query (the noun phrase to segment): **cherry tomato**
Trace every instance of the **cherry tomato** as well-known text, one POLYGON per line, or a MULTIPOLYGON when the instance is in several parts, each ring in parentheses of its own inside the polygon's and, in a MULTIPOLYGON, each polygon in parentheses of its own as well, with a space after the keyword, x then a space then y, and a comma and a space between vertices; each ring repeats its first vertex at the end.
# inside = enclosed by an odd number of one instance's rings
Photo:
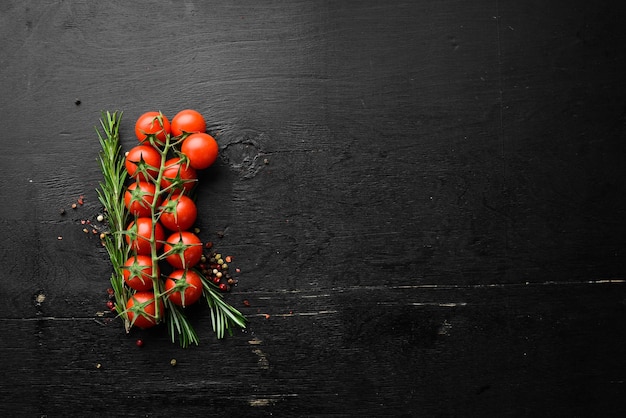
POLYGON ((201 241, 194 233, 187 231, 179 231, 169 236, 166 241, 163 247, 163 254, 171 253, 165 256, 166 261, 172 266, 178 269, 189 269, 199 263, 203 253, 203 249, 201 241))
POLYGON ((195 185, 197 181, 197 174, 195 169, 187 163, 182 163, 180 158, 176 157, 166 161, 161 182, 161 187, 164 189, 170 186, 175 190, 186 192, 189 192, 195 185))
POLYGON ((192 270, 180 270, 174 270, 165 281, 165 290, 170 292, 168 297, 171 302, 178 306, 184 307, 192 305, 199 300, 203 292, 203 287, 201 278, 197 273, 192 270), (178 284, 180 287, 180 281, 185 281, 184 287, 172 291, 178 284))
POLYGON ((171 126, 169 120, 159 112, 153 111, 142 114, 137 120, 135 126, 135 132, 137 139, 141 142, 145 140, 150 135, 154 135, 157 140, 161 143, 165 143, 166 135, 170 134, 171 126))
POLYGON ((190 229, 193 225, 197 217, 197 207, 193 200, 187 196, 182 194, 177 194, 164 201, 162 206, 163 210, 160 217, 160 221, 164 227, 172 231, 182 230, 181 231, 190 229))
MULTIPOLYGON (((155 199, 156 188, 154 184, 143 181, 137 182, 131 183, 127 188, 124 195, 124 202, 126 207, 130 213, 139 217, 151 217, 151 206, 155 199)), ((157 208, 160 203, 160 199, 157 198, 157 208)))
POLYGON ((171 134, 175 136, 179 136, 185 133, 206 132, 206 124, 205 120, 201 114, 195 110, 189 109, 185 109, 175 115, 171 122, 171 134))
POLYGON ((164 232, 163 227, 157 222, 155 226, 155 237, 152 236, 152 227, 153 223, 151 217, 141 217, 130 223, 127 228, 126 241, 133 251, 140 255, 151 255, 151 247, 150 242, 154 237, 157 251, 163 246, 164 232))
POLYGON ((191 166, 197 170, 205 169, 212 165, 216 160, 218 156, 218 145, 215 139, 211 135, 204 133, 193 133, 183 140, 181 147, 181 152, 186 155, 191 166))
POLYGON ((130 177, 134 178, 138 178, 143 181, 149 181, 151 176, 154 180, 157 177, 159 168, 161 164, 161 157, 160 152, 150 145, 139 145, 134 147, 126 154, 125 161, 125 167, 130 177))
MULTIPOLYGON (((143 329, 152 327, 157 324, 157 319, 154 317, 157 315, 156 310, 157 305, 155 302, 155 297, 153 291, 137 291, 129 299, 126 305, 128 318, 132 325, 143 329)), ((163 317, 164 309, 164 304, 162 299, 159 299, 158 306, 158 313, 159 317, 163 317)))
POLYGON ((124 264, 123 271, 123 278, 127 286, 135 290, 140 291, 150 290, 153 289, 153 278, 158 278, 160 274, 158 266, 156 268, 153 275, 153 270, 152 257, 145 255, 135 255, 128 258, 124 264))

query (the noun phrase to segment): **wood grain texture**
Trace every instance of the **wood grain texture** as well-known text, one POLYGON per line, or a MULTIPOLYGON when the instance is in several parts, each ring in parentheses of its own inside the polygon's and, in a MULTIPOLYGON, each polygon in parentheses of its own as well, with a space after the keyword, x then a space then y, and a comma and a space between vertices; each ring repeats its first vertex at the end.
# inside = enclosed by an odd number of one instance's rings
POLYGON ((0 6, 0 178, 0 265, 1 416, 246 416, 620 416, 624 414, 626 266, 624 181, 626 111, 624 10, 620 2, 490 1, 237 1, 97 2, 92 1, 4 1, 0 6), (201 236, 235 258, 240 284, 226 298, 248 316, 250 328, 220 342, 212 336, 206 308, 192 312, 202 345, 183 350, 170 343, 163 329, 124 335, 120 322, 104 314, 110 264, 97 238, 80 221, 97 223, 98 143, 94 129, 102 110, 123 110, 122 141, 126 150, 134 145, 133 120, 148 109, 171 115, 188 106, 203 113, 222 150, 217 164, 202 174, 198 194, 201 236), (73 210, 69 207, 82 195, 86 203, 73 210), (137 337, 147 342, 141 350, 134 346, 137 337))

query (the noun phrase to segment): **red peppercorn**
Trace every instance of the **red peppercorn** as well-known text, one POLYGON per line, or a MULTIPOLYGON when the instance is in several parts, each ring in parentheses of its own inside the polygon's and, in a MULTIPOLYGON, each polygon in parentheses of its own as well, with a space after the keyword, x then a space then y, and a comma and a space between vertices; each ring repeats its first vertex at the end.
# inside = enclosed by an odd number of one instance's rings
POLYGON ((114 310, 115 309, 115 305, 113 301, 112 300, 108 300, 106 306, 107 304, 107 306, 110 310, 114 310))
POLYGON ((219 286, 219 289, 223 291, 227 291, 229 290, 229 286, 225 283, 221 283, 219 286))
POLYGON ((136 344, 137 347, 142 347, 144 345, 143 340, 139 339, 137 339, 136 344))

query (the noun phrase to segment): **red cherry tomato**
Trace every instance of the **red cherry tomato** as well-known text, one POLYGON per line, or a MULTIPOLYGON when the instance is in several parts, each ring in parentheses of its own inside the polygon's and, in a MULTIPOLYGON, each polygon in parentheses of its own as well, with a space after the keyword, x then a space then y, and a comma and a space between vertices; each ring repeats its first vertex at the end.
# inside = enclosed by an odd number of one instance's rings
POLYGON ((145 255, 135 255, 128 258, 124 264, 123 271, 123 278, 127 286, 138 291, 144 291, 153 289, 153 279, 158 278, 160 273, 159 271, 158 264, 153 275, 153 270, 152 257, 145 255))
POLYGON ((151 217, 141 217, 131 222, 127 228, 126 241, 133 251, 140 255, 151 255, 151 241, 154 237, 157 251, 163 246, 164 232, 163 227, 157 222, 155 226, 155 237, 152 236, 152 227, 153 223, 151 217))
POLYGON ((168 297, 171 302, 178 306, 184 307, 192 305, 199 300, 203 292, 203 287, 201 278, 197 273, 192 270, 184 270, 180 269, 172 272, 166 280, 165 283, 165 290, 170 292, 168 297), (179 290, 172 290, 178 285, 180 286, 182 280, 185 283, 183 288, 179 288, 179 290))
POLYGON ((166 135, 170 134, 171 126, 169 121, 161 112, 151 111, 143 114, 137 119, 135 126, 135 133, 138 140, 142 142, 150 135, 154 135, 158 142, 165 143, 166 135))
POLYGON ((175 136, 179 136, 185 133, 206 132, 206 124, 205 120, 201 114, 195 110, 189 109, 185 109, 175 115, 171 122, 171 134, 175 136))
POLYGON ((179 191, 188 192, 194 187, 197 181, 197 172, 192 166, 187 163, 182 163, 180 158, 176 157, 166 161, 161 182, 161 187, 164 189, 170 186, 175 190, 179 191))
POLYGON ((139 145, 134 147, 126 154, 125 161, 125 167, 130 177, 134 178, 138 178, 143 181, 149 181, 150 176, 154 179, 157 177, 159 168, 161 164, 161 156, 158 150, 149 145, 139 145), (147 178, 146 174, 150 174, 147 178))
POLYGON ((204 133, 193 133, 183 140, 181 147, 181 152, 186 155, 191 166, 197 170, 205 169, 212 165, 216 160, 218 156, 218 145, 215 139, 211 135, 204 133))
POLYGON ((193 225, 197 217, 197 207, 193 200, 187 196, 182 194, 176 194, 163 202, 162 209, 163 211, 159 219, 162 225, 171 231, 181 230, 182 231, 190 229, 193 225))
MULTIPOLYGON (((156 189, 154 184, 142 181, 140 182, 135 182, 130 184, 124 194, 124 202, 126 207, 130 213, 139 217, 151 217, 151 206, 154 201, 156 189)), ((160 199, 157 198, 157 208, 160 203, 160 199)))
MULTIPOLYGON (((150 291, 138 291, 130 297, 126 305, 128 318, 132 325, 143 329, 152 327, 157 324, 157 320, 155 317, 157 314, 156 309, 157 305, 155 301, 154 293, 150 291)), ((160 318, 163 317, 164 311, 164 304, 161 298, 159 299, 158 306, 158 314, 160 318)))
POLYGON ((169 236, 166 241, 163 247, 163 254, 171 253, 165 256, 166 261, 175 268, 180 269, 189 269, 198 264, 202 256, 203 250, 201 241, 194 233, 187 231, 179 231, 169 236))

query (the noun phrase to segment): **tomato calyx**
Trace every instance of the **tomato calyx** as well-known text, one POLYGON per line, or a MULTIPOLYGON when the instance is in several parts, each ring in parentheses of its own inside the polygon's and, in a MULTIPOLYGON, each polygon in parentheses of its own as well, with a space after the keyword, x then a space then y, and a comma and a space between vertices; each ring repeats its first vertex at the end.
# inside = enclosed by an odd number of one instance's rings
POLYGON ((163 248, 163 254, 160 256, 165 259, 171 266, 181 269, 187 269, 195 266, 200 261, 202 254, 202 244, 199 238, 193 233, 186 231, 180 231, 169 236, 165 242, 163 248))
POLYGON ((157 196, 156 189, 153 183, 137 180, 137 181, 129 185, 126 190, 124 198, 126 207, 130 213, 139 217, 150 217, 152 212, 152 204, 156 198, 157 200, 157 205, 160 204, 161 199, 157 196))
POLYGON ((197 272, 187 269, 181 270, 174 270, 168 277, 165 282, 165 290, 168 300, 177 306, 186 307, 191 305, 198 301, 202 295, 203 291, 203 285, 201 277, 197 272))
POLYGON ((159 208, 160 215, 159 219, 163 226, 171 231, 182 231, 190 229, 196 221, 197 215, 197 208, 193 200, 189 197, 181 193, 176 193, 169 197, 159 208))
POLYGON ((190 192, 198 181, 197 172, 188 162, 184 156, 169 159, 165 163, 161 180, 162 191, 165 192, 179 191, 184 192, 190 192))
POLYGON ((144 152, 151 153, 151 160, 156 163, 158 161, 154 156, 154 148, 150 145, 139 145, 128 153, 126 161, 126 167, 131 177, 147 181, 157 181, 155 176, 158 172, 160 167, 150 164, 144 157, 144 152), (133 151, 139 151, 139 159, 132 159, 133 151))
POLYGON ((163 317, 164 309, 163 301, 160 295, 156 295, 151 291, 138 291, 131 296, 127 303, 125 313, 127 314, 130 321, 130 326, 136 326, 140 328, 150 328, 158 324, 163 317))
POLYGON ((130 203, 137 203, 141 206, 145 208, 149 208, 149 203, 145 196, 155 197, 154 193, 147 192, 143 189, 139 187, 133 187, 132 189, 130 188, 127 190, 131 193, 130 203))
POLYGON ((151 257, 143 255, 135 254, 126 261, 122 267, 122 270, 125 282, 128 287, 137 291, 143 291, 153 289, 154 283, 159 277, 160 274, 158 264, 154 267, 151 257))
POLYGON ((163 205, 159 206, 159 210, 161 214, 162 217, 163 215, 164 214, 172 214, 175 218, 176 221, 177 219, 177 211, 176 211, 179 200, 180 194, 171 197, 164 202, 163 205))
POLYGON ((152 173, 159 169, 147 163, 143 158, 143 156, 142 155, 139 161, 130 161, 136 165, 137 165, 137 171, 135 171, 139 174, 143 174, 145 178, 149 179, 153 181, 154 181, 154 178, 152 173))

